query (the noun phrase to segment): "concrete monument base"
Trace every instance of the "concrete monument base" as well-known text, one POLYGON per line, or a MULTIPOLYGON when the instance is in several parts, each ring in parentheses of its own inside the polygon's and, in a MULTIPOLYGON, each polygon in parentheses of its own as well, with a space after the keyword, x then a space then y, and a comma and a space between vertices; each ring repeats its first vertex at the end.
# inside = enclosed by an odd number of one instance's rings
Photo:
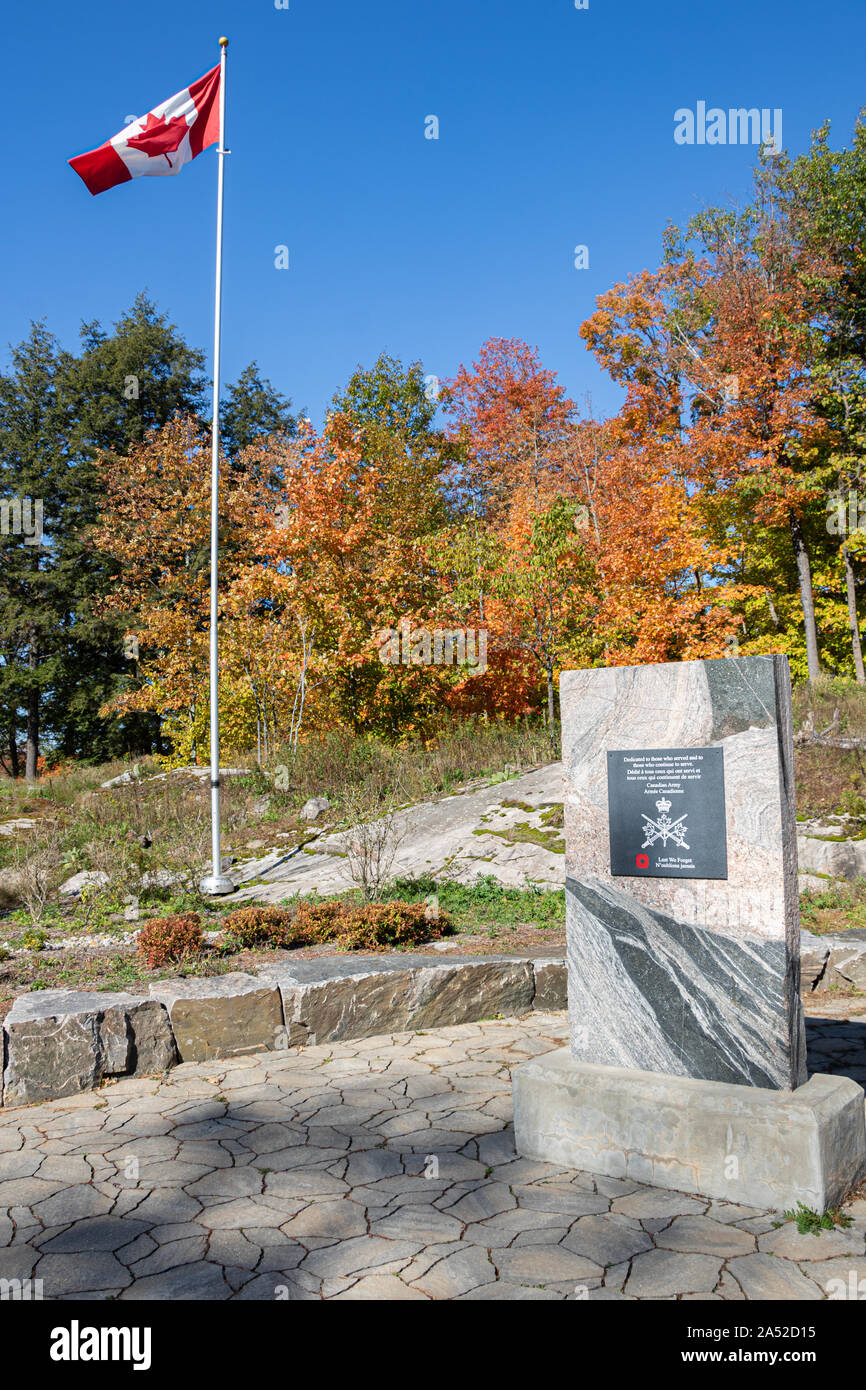
POLYGON ((851 1079, 818 1073, 792 1092, 576 1061, 566 1047, 522 1063, 512 1074, 517 1153, 530 1159, 764 1209, 786 1210, 798 1202, 820 1212, 838 1203, 866 1171, 866 1127, 863 1089, 851 1079))

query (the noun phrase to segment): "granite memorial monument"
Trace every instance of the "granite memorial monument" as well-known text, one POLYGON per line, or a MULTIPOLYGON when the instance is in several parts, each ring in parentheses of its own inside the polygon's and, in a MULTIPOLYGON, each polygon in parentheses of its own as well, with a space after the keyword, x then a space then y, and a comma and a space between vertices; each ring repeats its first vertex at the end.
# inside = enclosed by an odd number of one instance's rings
POLYGON ((790 678, 785 656, 744 657, 565 672, 561 678, 566 856, 566 893, 570 1047, 525 1064, 514 1073, 517 1148, 527 1156, 754 1205, 829 1204, 854 1183, 866 1167, 863 1091, 846 1077, 807 1076, 803 1013, 799 984, 799 924, 790 678))

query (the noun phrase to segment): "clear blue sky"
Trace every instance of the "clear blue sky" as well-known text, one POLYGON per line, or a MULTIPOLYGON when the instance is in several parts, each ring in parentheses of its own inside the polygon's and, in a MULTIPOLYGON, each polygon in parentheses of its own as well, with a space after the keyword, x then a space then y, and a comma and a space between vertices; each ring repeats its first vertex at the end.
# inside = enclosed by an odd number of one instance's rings
POLYGON ((147 4, 44 2, 12 7, 5 20, 6 206, 0 224, 0 346, 24 337, 30 319, 43 317, 65 345, 74 347, 81 319, 114 320, 145 287, 193 344, 211 350, 216 156, 211 148, 175 179, 141 179, 92 198, 65 161, 117 133, 128 114, 142 114, 217 63, 219 34, 229 35, 224 361, 228 381, 255 357, 266 375, 319 423, 326 403, 359 361, 369 365, 383 349, 447 378, 492 335, 529 340, 574 395, 591 389, 597 413, 615 408, 619 398, 576 336, 597 295, 628 274, 658 263, 665 220, 683 221, 706 204, 747 197, 755 150, 748 146, 679 146, 672 140, 676 107, 782 107, 784 144, 793 152, 807 147, 810 131, 829 116, 837 145, 846 143, 866 92, 866 2, 857 0, 595 0, 582 12, 569 0, 297 0, 281 11, 269 0, 152 0, 147 4), (589 246, 590 269, 574 270, 573 247, 589 246), (273 268, 277 244, 290 247, 290 270, 273 268), (427 115, 440 118, 439 141, 423 138, 427 115))

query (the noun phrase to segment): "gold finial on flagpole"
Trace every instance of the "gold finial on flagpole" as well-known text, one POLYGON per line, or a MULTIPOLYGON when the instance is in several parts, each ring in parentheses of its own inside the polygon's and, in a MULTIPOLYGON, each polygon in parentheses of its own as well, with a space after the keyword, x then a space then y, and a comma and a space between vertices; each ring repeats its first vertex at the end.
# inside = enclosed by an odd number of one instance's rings
POLYGON ((224 48, 228 47, 229 43, 229 39, 226 37, 221 37, 219 40, 219 45, 224 48))

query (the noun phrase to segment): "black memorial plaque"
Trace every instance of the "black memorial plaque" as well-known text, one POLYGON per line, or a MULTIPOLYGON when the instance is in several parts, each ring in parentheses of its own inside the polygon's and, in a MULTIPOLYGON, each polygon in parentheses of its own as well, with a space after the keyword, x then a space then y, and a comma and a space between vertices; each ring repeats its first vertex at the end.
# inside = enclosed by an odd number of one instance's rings
POLYGON ((611 870, 613 876, 673 877, 727 879, 727 859, 723 749, 716 747, 607 751, 607 763, 611 870))

